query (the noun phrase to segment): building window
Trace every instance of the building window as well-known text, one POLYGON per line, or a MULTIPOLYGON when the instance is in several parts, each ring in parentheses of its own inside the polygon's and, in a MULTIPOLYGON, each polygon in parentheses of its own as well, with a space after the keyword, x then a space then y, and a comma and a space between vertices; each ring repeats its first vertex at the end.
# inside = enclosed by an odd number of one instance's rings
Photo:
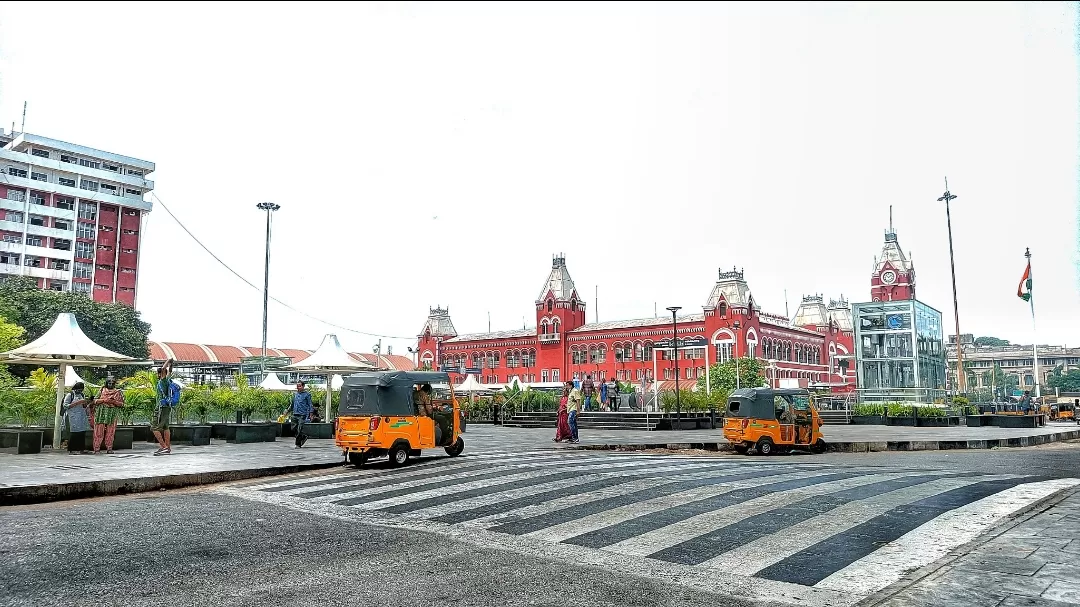
POLYGON ((7 192, 7 199, 12 201, 19 202, 25 202, 25 192, 17 190, 9 189, 7 192))
POLYGON ((24 265, 28 267, 40 267, 40 258, 36 256, 28 255, 24 257, 24 265))
POLYGON ((541 369, 541 380, 544 384, 549 382, 549 372, 547 369, 543 369, 542 371, 541 369))
POLYGON ((594 364, 606 362, 606 347, 603 343, 594 347, 590 347, 589 351, 590 357, 590 362, 594 364))
POLYGON ((560 382, 560 370, 558 369, 552 369, 552 381, 558 383, 560 382))
POLYGON ((76 261, 74 264, 74 277, 78 278, 87 279, 92 278, 93 269, 91 263, 76 261))
POLYGON ((68 231, 72 230, 72 223, 68 220, 54 219, 54 228, 60 230, 68 231))
POLYGON ((79 209, 79 219, 95 220, 97 215, 97 206, 95 203, 81 202, 79 209))
POLYGON ((37 247, 43 246, 43 239, 41 236, 33 235, 27 235, 26 244, 30 246, 39 246, 37 247))
MULTIPOLYGON (((124 248, 123 247, 122 252, 128 254, 134 254, 137 252, 136 249, 124 248)), ((462 358, 462 363, 464 363, 464 358, 462 358)))
POLYGON ((43 194, 32 192, 30 196, 30 203, 43 206, 47 206, 46 200, 43 194))
POLYGON ((118 189, 115 185, 104 183, 100 184, 101 192, 113 195, 119 195, 118 189))
POLYGON ((732 359, 733 355, 733 342, 726 342, 715 344, 716 361, 720 363, 724 363, 732 359))
POLYGON ((27 170, 19 168, 13 167, 8 167, 8 174, 16 177, 27 178, 28 174, 27 170))
POLYGON ((19 254, 7 252, 0 252, 0 264, 17 265, 19 262, 19 254))
POLYGON ((138 190, 134 189, 126 188, 125 193, 130 196, 142 197, 142 192, 138 190))
POLYGON ((114 230, 115 229, 111 226, 107 225, 101 225, 99 229, 103 232, 113 232, 114 230))
POLYGON ((66 271, 70 269, 69 261, 60 259, 52 259, 49 266, 53 269, 66 271))
POLYGON ((122 229, 122 234, 130 235, 134 235, 137 234, 137 230, 124 229, 123 231, 122 229))
POLYGON ((586 353, 585 349, 581 348, 575 348, 571 351, 572 357, 572 364, 576 365, 585 364, 586 362, 586 353))
POLYGON ((90 283, 80 282, 72 282, 72 291, 76 293, 84 294, 88 294, 91 289, 90 283))
POLYGON ((56 208, 67 210, 74 210, 74 206, 75 202, 73 198, 66 196, 55 196, 56 208))
POLYGON ((532 349, 527 352, 529 353, 522 352, 523 357, 524 367, 529 368, 536 366, 536 353, 535 349, 532 349))
POLYGON ((97 290, 106 290, 106 291, 110 289, 109 285, 101 284, 95 284, 94 287, 97 290))
POLYGON ((96 268, 99 270, 105 271, 109 271, 109 272, 113 271, 113 266, 108 264, 97 264, 96 268))
POLYGON ((80 184, 80 188, 84 190, 93 191, 98 191, 98 182, 93 181, 89 180, 83 179, 80 184))
POLYGON ((79 161, 77 157, 62 154, 60 158, 61 162, 64 162, 74 164, 79 164, 79 161))
POLYGON ((102 168, 109 171, 120 173, 120 166, 106 163, 102 164, 102 168))
POLYGON ((127 172, 128 175, 139 176, 143 176, 144 172, 136 170, 128 169, 127 172))
POLYGON ((50 281, 49 290, 58 291, 64 291, 66 286, 65 282, 53 280, 54 281, 50 281))
POLYGON ((77 238, 93 239, 95 233, 93 224, 83 222, 79 222, 77 226, 77 238))
POLYGON ((68 251, 71 250, 71 241, 66 239, 54 239, 53 244, 53 248, 55 249, 68 251))
POLYGON ((22 244, 22 236, 19 234, 4 233, 2 241, 6 243, 11 243, 22 244))
POLYGON ((75 247, 75 256, 79 258, 88 259, 93 259, 94 256, 92 243, 84 242, 76 242, 75 247))
POLYGON ((49 158, 51 154, 47 150, 37 149, 36 148, 31 150, 31 154, 38 157, 49 158))
POLYGON ((58 183, 61 185, 71 187, 76 187, 77 184, 75 179, 62 177, 58 177, 58 183))
POLYGON ((17 223, 23 223, 23 217, 22 213, 14 211, 5 211, 4 220, 17 223))
POLYGON ((97 169, 101 167, 101 163, 97 161, 84 159, 80 158, 78 162, 79 165, 84 167, 97 169))
POLYGON ((31 172, 31 179, 39 181, 48 182, 48 175, 45 173, 35 172, 31 172))

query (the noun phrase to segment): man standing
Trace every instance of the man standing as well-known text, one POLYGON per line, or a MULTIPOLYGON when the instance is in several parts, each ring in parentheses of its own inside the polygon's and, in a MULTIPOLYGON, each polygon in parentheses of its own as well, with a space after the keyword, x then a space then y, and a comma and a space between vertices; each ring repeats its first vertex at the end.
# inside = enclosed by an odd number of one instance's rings
POLYGON ((294 448, 301 448, 308 438, 303 432, 303 425, 310 417, 313 410, 311 395, 305 388, 305 383, 299 380, 296 385, 296 392, 293 396, 291 407, 292 413, 292 423, 295 429, 295 435, 296 435, 294 448))
POLYGON ((570 390, 567 400, 568 422, 571 431, 571 435, 568 442, 573 443, 578 443, 578 433, 577 418, 582 405, 582 392, 575 387, 572 381, 565 384, 570 390))
POLYGON ((587 374, 581 385, 581 393, 584 398, 584 411, 588 411, 591 410, 592 403, 595 391, 595 386, 590 374, 587 374))
POLYGON ((155 387, 157 404, 151 427, 153 434, 159 445, 159 449, 153 455, 171 455, 171 441, 170 422, 172 409, 179 399, 179 395, 172 380, 171 375, 173 360, 169 358, 158 371, 158 377, 155 387))
POLYGON ((620 406, 619 401, 620 386, 618 381, 614 379, 609 379, 607 383, 607 396, 609 403, 609 409, 612 411, 619 411, 620 406))

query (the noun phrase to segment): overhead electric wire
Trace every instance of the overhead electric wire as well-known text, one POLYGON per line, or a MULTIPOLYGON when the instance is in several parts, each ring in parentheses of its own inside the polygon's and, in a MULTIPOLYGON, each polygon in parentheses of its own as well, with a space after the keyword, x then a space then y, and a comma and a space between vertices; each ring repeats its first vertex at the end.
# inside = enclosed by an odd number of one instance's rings
MULTIPOLYGON (((193 240, 216 261, 231 273, 249 286, 260 292, 264 290, 251 282, 231 267, 212 251, 188 229, 184 223, 169 209, 156 193, 150 192, 152 196, 188 236, 193 240)), ((356 334, 382 338, 415 341, 415 337, 406 337, 381 334, 358 330, 343 326, 309 314, 290 305, 269 294, 269 299, 286 308, 298 314, 325 325, 356 334)))

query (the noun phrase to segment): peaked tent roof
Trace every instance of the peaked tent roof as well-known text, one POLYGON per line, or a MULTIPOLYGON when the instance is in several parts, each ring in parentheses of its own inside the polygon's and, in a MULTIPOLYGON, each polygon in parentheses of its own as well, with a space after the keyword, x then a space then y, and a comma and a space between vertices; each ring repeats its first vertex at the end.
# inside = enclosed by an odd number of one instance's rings
POLYGON ((340 374, 347 374, 362 370, 371 370, 375 368, 368 363, 359 361, 349 355, 342 347, 335 334, 327 334, 318 348, 309 357, 282 368, 286 370, 316 372, 340 374))
POLYGON ((9 362, 52 365, 67 364, 85 366, 102 366, 110 364, 137 364, 141 362, 134 358, 114 352, 98 345, 87 337, 80 328, 73 313, 61 313, 48 331, 36 340, 19 348, 0 354, 0 359, 9 362))
POLYGON ((484 391, 488 389, 477 381, 474 375, 466 375, 466 379, 460 384, 454 387, 454 392, 467 392, 484 391))
POLYGON ((79 376, 74 367, 67 365, 64 384, 65 388, 71 388, 75 384, 80 382, 88 386, 92 384, 84 380, 79 376))
POLYGON ((270 371, 261 383, 259 387, 265 390, 272 391, 288 391, 293 389, 292 387, 280 381, 276 373, 270 371))

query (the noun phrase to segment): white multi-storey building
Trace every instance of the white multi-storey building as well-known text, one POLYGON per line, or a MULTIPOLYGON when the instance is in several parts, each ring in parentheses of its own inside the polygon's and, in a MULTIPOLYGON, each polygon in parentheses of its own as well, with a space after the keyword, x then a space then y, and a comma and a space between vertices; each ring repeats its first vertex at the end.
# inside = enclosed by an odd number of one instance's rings
POLYGON ((145 198, 155 185, 145 177, 155 170, 155 163, 27 133, 6 133, 0 128, 0 275, 20 275, 35 278, 40 288, 85 293, 96 301, 135 304, 143 218, 153 207, 145 198))

